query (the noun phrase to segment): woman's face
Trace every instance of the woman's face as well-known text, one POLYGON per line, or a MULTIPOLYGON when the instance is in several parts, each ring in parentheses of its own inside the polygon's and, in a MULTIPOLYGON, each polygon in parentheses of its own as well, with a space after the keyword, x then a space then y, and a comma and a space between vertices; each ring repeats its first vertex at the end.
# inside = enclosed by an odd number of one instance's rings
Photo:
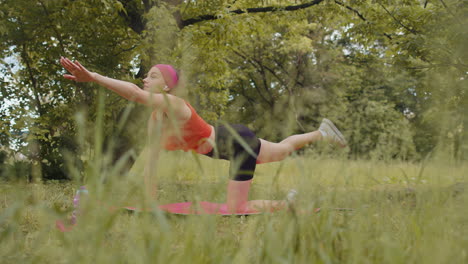
POLYGON ((146 91, 152 92, 159 93, 166 90, 167 88, 165 81, 160 71, 157 67, 152 67, 145 78, 143 80, 144 85, 143 88, 146 91))

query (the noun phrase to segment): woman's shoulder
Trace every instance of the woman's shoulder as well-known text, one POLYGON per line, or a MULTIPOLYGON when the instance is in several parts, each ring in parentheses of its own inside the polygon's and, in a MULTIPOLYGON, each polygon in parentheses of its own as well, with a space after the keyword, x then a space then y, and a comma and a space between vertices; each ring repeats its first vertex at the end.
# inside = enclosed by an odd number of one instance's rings
POLYGON ((167 109, 166 108, 164 112, 169 112, 173 111, 173 112, 179 120, 186 120, 190 119, 191 116, 193 111, 195 111, 188 101, 180 97, 173 95, 168 94, 167 97, 169 101, 169 103, 167 109))

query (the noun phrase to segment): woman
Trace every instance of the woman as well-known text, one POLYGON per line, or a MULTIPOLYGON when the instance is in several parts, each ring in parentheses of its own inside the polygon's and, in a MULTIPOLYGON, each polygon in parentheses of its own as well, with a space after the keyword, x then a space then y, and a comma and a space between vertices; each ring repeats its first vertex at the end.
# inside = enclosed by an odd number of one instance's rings
MULTIPOLYGON (((319 130, 303 134, 299 134, 288 137, 279 143, 275 143, 257 138, 253 132, 243 125, 222 126, 214 127, 205 122, 188 102, 174 95, 174 90, 179 82, 179 78, 174 68, 170 65, 160 64, 153 66, 144 80, 144 86, 142 90, 135 84, 106 77, 94 72, 90 72, 77 61, 73 62, 67 58, 61 57, 60 61, 62 65, 70 74, 64 74, 65 78, 78 82, 94 82, 111 90, 128 100, 143 104, 153 109, 149 124, 150 132, 160 125, 159 142, 165 150, 192 150, 200 154, 215 158, 225 159, 231 161, 230 170, 231 179, 228 184, 226 204, 230 212, 242 212, 254 210, 281 208, 288 204, 284 201, 276 201, 262 200, 248 201, 248 195, 254 172, 257 164, 279 161, 283 160, 294 151, 319 140, 327 140, 343 147, 347 144, 343 136, 330 120, 324 119, 321 124, 319 130)), ((157 157, 157 147, 152 147, 150 157, 157 157)), ((150 182, 150 173, 145 171, 145 179, 150 182)), ((152 183, 146 186, 154 186, 152 183)))

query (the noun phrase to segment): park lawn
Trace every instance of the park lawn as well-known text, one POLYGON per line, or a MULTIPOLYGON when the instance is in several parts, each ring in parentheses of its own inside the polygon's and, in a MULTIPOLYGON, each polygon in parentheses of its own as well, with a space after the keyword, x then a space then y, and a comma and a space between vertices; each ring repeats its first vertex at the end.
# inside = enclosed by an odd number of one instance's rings
MULTIPOLYGON (((291 188, 299 190, 295 211, 244 217, 196 216, 175 216, 161 213, 131 214, 123 212, 109 212, 108 206, 132 205, 139 206, 144 199, 141 181, 137 173, 124 177, 110 173, 106 170, 88 177, 87 185, 90 193, 84 207, 86 214, 81 217, 78 224, 70 233, 59 233, 55 227, 55 220, 69 216, 72 209, 72 197, 79 184, 71 182, 55 182, 27 184, 7 182, 0 183, 0 263, 256 263, 468 263, 468 218, 466 186, 468 165, 436 160, 419 163, 329 159, 317 157, 294 157, 282 162, 258 166, 250 199, 282 199, 291 188), (354 211, 336 211, 329 209, 336 208, 354 208, 354 211), (315 207, 324 208, 318 213, 312 213, 315 207)), ((201 158, 197 161, 192 155, 174 153, 160 158, 158 202, 165 203, 202 200, 222 203, 227 179, 227 162, 201 158)))

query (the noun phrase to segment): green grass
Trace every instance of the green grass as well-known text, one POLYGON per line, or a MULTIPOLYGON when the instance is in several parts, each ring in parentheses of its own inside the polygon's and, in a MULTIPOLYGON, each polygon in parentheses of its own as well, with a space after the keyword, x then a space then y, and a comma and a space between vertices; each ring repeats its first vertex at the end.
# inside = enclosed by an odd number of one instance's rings
MULTIPOLYGON (((51 183, 41 184, 0 183, 0 263, 268 263, 468 263, 468 224, 467 195, 456 182, 467 182, 468 165, 434 161, 423 164, 399 162, 357 161, 326 159, 314 157, 295 157, 280 163, 265 164, 258 167, 251 194, 251 199, 282 199, 290 188, 298 189, 297 214, 286 212, 245 217, 198 216, 174 216, 160 213, 136 214, 107 211, 107 205, 141 205, 144 199, 142 181, 138 168, 128 177, 113 175, 111 168, 102 170, 98 173, 88 172, 89 202, 85 204, 86 214, 79 219, 79 224, 72 232, 60 233, 55 228, 55 220, 69 216, 74 192, 79 185, 74 183, 51 183), (313 207, 332 208, 338 207, 355 208, 351 213, 323 210, 319 213, 311 213, 313 207)), ((187 200, 203 200, 223 202, 227 180, 227 162, 200 157, 200 167, 190 154, 170 153, 162 157, 158 167, 159 183, 159 200, 162 204, 187 200)))

